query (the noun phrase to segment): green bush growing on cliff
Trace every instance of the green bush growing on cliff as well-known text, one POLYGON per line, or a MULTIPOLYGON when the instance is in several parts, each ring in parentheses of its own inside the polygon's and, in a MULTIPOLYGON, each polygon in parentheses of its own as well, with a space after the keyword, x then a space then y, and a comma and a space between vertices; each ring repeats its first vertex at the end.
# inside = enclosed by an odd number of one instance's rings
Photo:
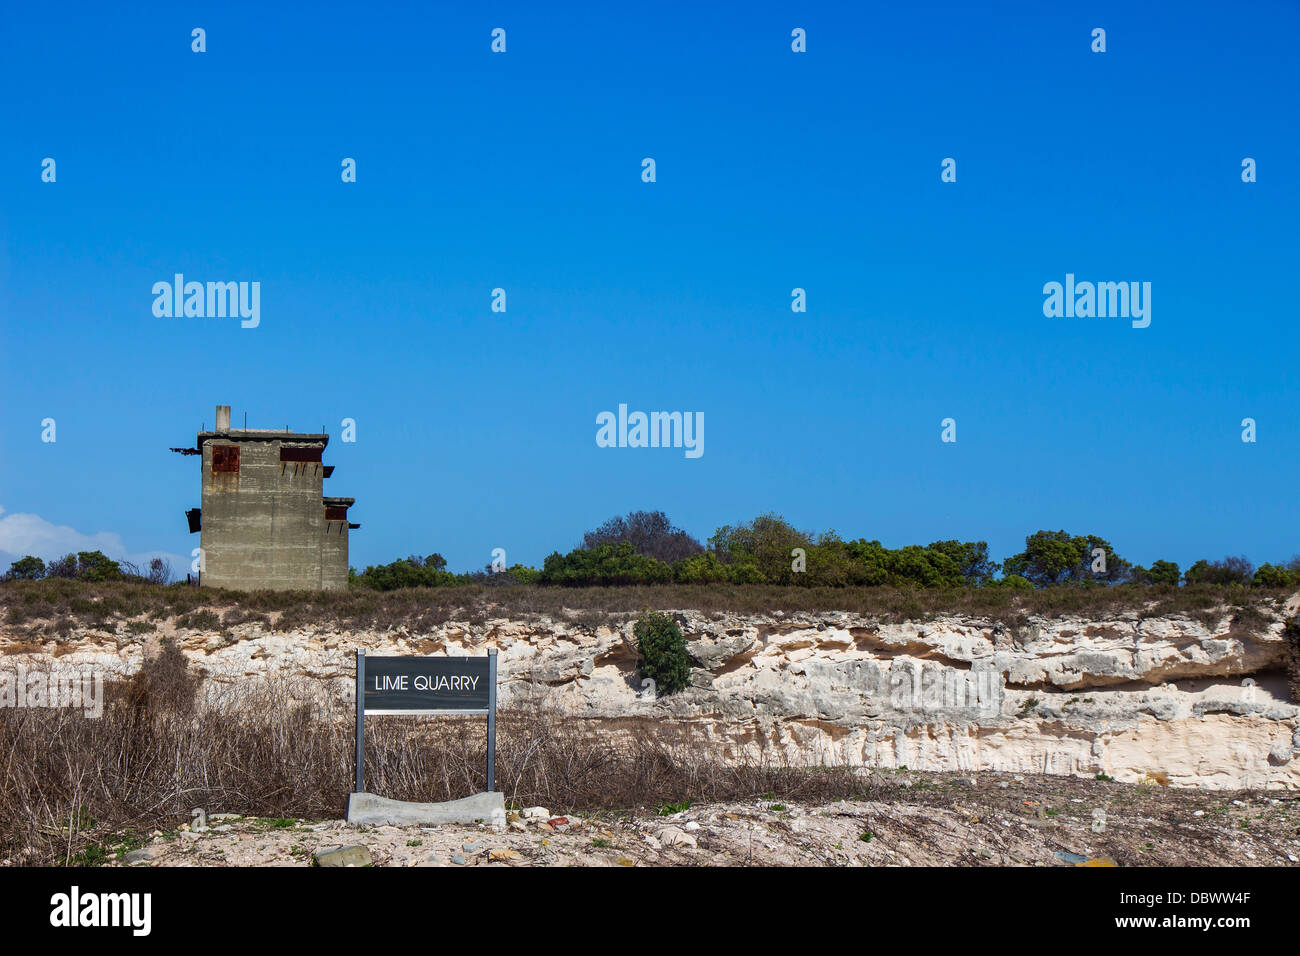
POLYGON ((641 675, 654 681, 657 694, 672 694, 687 686, 691 661, 684 637, 679 626, 668 614, 657 612, 647 612, 633 625, 638 654, 638 670, 641 675))

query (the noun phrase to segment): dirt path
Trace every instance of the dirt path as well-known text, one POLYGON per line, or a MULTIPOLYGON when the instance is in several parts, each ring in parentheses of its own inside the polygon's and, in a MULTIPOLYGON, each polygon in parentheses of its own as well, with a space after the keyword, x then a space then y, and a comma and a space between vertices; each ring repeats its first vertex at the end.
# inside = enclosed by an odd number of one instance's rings
POLYGON ((332 847, 363 846, 378 866, 530 866, 799 865, 826 866, 953 865, 1112 865, 1127 866, 1206 865, 1290 866, 1300 863, 1300 795, 1274 792, 1205 792, 1069 778, 898 772, 879 775, 873 800, 789 806, 771 800, 609 813, 570 813, 561 808, 522 808, 503 831, 479 827, 352 827, 340 821, 275 820, 213 816, 205 833, 187 827, 108 847, 111 865, 197 866, 312 865, 316 854, 332 847))

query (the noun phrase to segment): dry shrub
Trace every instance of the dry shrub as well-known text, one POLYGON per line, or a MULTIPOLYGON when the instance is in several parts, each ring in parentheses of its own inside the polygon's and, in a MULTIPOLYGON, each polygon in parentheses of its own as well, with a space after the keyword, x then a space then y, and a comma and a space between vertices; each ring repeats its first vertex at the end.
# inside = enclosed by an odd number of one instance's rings
MULTIPOLYGON (((206 685, 196 698, 194 679, 167 649, 128 684, 111 689, 101 718, 85 717, 79 710, 0 710, 0 862, 31 864, 81 862, 112 837, 172 829, 189 819, 191 808, 261 817, 339 818, 353 784, 354 718, 351 698, 322 696, 319 687, 276 676, 234 685, 206 685)), ((561 811, 621 810, 684 801, 731 800, 771 795, 794 801, 866 796, 868 783, 852 769, 725 765, 700 738, 673 724, 649 724, 629 733, 605 733, 594 723, 530 707, 499 712, 496 783, 513 806, 543 805, 561 811)), ((430 801, 452 799, 485 789, 486 721, 481 718, 374 717, 366 722, 366 789, 395 799, 430 801)))
POLYGON ((919 620, 949 614, 988 618, 1013 626, 1029 616, 1094 615, 1136 611, 1143 617, 1188 613, 1214 623, 1221 608, 1237 606, 1240 622, 1253 626, 1273 618, 1274 610, 1296 589, 1271 587, 1175 586, 1053 587, 1024 591, 1001 588, 911 589, 884 587, 818 587, 763 585, 637 585, 617 587, 556 587, 476 584, 379 592, 363 587, 324 592, 278 591, 237 592, 177 585, 49 579, 38 581, 0 582, 0 605, 7 617, 74 621, 103 625, 109 620, 146 616, 155 620, 178 617, 177 625, 216 629, 224 622, 210 609, 222 608, 227 626, 243 621, 265 623, 269 612, 282 612, 276 630, 321 626, 429 630, 448 620, 482 622, 494 616, 533 620, 543 614, 593 628, 647 610, 696 610, 708 615, 845 611, 871 616, 883 621, 919 620))
POLYGON ((176 644, 169 640, 163 640, 159 654, 152 658, 146 658, 141 668, 122 689, 113 688, 111 693, 122 693, 128 706, 137 714, 166 713, 185 715, 193 711, 200 678, 189 670, 186 657, 176 644))

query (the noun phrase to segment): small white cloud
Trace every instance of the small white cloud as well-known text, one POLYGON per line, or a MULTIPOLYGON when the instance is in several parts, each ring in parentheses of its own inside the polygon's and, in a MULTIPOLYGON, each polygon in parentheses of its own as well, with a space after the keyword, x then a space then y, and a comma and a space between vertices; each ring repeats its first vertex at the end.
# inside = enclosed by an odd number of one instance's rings
POLYGON ((0 518, 0 550, 22 554, 31 554, 48 559, 72 552, 100 550, 112 557, 124 556, 127 551, 120 535, 104 532, 91 535, 83 534, 68 526, 52 524, 36 514, 14 513, 0 518))
POLYGON ((14 560, 25 555, 34 555, 48 562, 70 553, 99 550, 114 560, 127 560, 144 569, 153 557, 158 556, 170 561, 174 571, 187 565, 188 561, 176 555, 160 551, 130 553, 120 535, 109 532, 86 534, 66 525, 56 525, 35 514, 25 513, 7 513, 0 505, 0 573, 14 560), (9 554, 15 556, 4 561, 9 554))

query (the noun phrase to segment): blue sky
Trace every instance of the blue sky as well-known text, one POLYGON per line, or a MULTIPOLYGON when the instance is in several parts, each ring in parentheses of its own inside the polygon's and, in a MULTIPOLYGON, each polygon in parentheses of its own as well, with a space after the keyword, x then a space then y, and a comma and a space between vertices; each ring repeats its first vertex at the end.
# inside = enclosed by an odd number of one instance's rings
POLYGON ((329 494, 355 496, 354 566, 439 550, 456 570, 482 567, 501 546, 512 563, 536 564, 614 513, 659 508, 702 540, 717 527, 776 510, 801 527, 900 545, 942 538, 985 539, 1000 558, 1040 527, 1103 535, 1134 562, 1244 554, 1260 563, 1297 553, 1299 188, 1296 181, 1299 12, 1293 4, 1009 4, 1000 6, 819 4, 345 5, 269 11, 262 4, 144 5, 106 11, 54 3, 10 9, 0 47, 0 554, 94 540, 125 555, 190 554, 183 511, 200 503, 198 465, 166 450, 188 444, 219 402, 253 426, 331 431, 329 494), (237 319, 154 317, 152 285, 179 272, 194 280, 261 282, 261 325, 244 330, 237 319), (1152 283, 1152 325, 1139 330, 1122 318, 1045 318, 1042 285, 1065 278, 1152 283), (704 413, 706 451, 596 447, 596 417, 619 406, 704 413), (338 442, 341 419, 356 419, 357 442, 338 442), (340 182, 342 158, 357 159, 357 183, 340 182), (207 53, 191 52, 191 28, 206 29, 207 53), (494 27, 507 30, 507 53, 489 51, 494 27), (1257 160, 1258 182, 1241 182, 1242 158, 1257 160), (957 182, 939 181, 943 158, 957 160, 957 182), (939 441, 945 417, 957 420, 957 443, 939 441), (793 28, 807 30, 807 53, 790 51, 793 28), (42 158, 56 159, 57 182, 41 182, 42 158), (807 290, 807 312, 790 311, 793 288, 807 290), (655 158, 657 182, 641 182, 642 158, 655 158), (57 442, 41 442, 42 419, 56 419, 57 442), (1093 28, 1106 29, 1106 53, 1090 51, 1093 28), (1244 417, 1257 420, 1258 441, 1241 441, 1244 417), (490 311, 495 287, 507 290, 507 312, 490 311))

